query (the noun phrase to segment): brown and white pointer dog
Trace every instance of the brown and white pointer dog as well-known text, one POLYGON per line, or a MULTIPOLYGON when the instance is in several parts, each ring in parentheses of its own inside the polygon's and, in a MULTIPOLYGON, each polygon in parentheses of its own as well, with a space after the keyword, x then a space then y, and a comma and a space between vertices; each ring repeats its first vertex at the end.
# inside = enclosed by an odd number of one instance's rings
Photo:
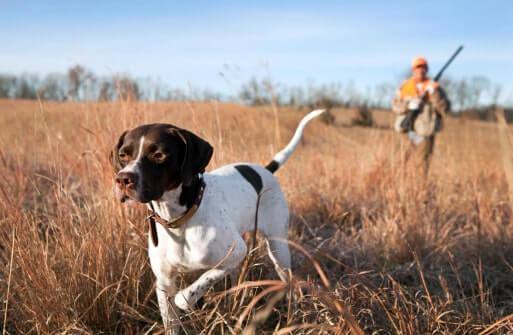
POLYGON ((111 154, 111 160, 116 172, 115 183, 116 194, 121 202, 130 201, 145 203, 154 213, 150 218, 149 253, 151 267, 156 277, 158 303, 167 334, 177 334, 179 321, 177 308, 188 311, 214 283, 229 275, 232 283, 237 280, 239 267, 248 250, 241 234, 254 230, 254 222, 258 220, 258 228, 266 238, 268 253, 280 277, 285 281, 290 267, 290 256, 287 240, 289 213, 286 199, 273 173, 285 163, 299 143, 304 128, 309 121, 321 114, 324 110, 316 110, 305 116, 301 121, 291 141, 265 168, 257 164, 239 163, 224 166, 208 173, 204 173, 214 151, 211 145, 191 132, 169 124, 147 124, 125 132, 120 137, 111 154), (178 292, 174 279, 180 273, 199 270, 205 271, 194 283, 178 292))

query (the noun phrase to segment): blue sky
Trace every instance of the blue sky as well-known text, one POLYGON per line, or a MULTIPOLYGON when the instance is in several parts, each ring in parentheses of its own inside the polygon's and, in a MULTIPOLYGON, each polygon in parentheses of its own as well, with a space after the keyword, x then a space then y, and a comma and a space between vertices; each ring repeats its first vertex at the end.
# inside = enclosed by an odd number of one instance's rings
POLYGON ((407 69, 412 56, 421 54, 427 56, 433 70, 439 68, 460 43, 465 45, 465 50, 446 73, 454 77, 483 75, 504 86, 503 100, 513 101, 513 1, 368 1, 339 2, 269 1, 217 1, 10 1, 0 0, 0 72, 14 73, 29 72, 45 73, 60 72, 77 63, 85 65, 98 74, 127 73, 138 77, 151 76, 173 86, 207 87, 230 94, 235 93, 239 85, 253 75, 262 76, 269 74, 274 80, 290 85, 353 81, 362 88, 387 81, 396 81, 399 75, 407 69))

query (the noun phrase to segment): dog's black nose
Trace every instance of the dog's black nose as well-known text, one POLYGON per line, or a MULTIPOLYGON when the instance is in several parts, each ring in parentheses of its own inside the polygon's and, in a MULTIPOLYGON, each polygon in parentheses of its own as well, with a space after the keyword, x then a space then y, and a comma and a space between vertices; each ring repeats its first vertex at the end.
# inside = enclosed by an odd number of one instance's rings
POLYGON ((115 180, 118 185, 127 188, 135 188, 137 184, 138 179, 137 174, 136 174, 132 172, 119 172, 116 177, 115 180))

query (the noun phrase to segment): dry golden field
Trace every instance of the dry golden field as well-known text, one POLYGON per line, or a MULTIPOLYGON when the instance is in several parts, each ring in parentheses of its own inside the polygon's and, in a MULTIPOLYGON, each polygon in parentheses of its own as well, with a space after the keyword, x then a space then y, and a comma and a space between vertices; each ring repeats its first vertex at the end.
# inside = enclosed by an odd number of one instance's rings
MULTIPOLYGON (((240 281, 239 290, 226 293, 222 284, 206 296, 204 307, 182 318, 185 334, 233 334, 258 332, 262 334, 346 334, 362 332, 370 334, 513 334, 513 228, 510 193, 513 186, 511 159, 511 131, 494 123, 449 119, 437 143, 432 167, 427 180, 401 154, 404 144, 397 134, 388 128, 392 115, 375 111, 378 128, 349 127, 352 111, 335 109, 336 125, 327 125, 317 120, 308 126, 302 146, 277 175, 288 198, 292 216, 289 237, 293 244, 293 281, 287 288, 278 282, 268 259, 258 250, 251 255, 250 270, 240 281), (287 289, 293 299, 274 299, 287 289)), ((305 110, 254 108, 218 103, 46 103, 0 100, 0 313, 0 327, 5 334, 138 334, 163 332, 146 251, 145 207, 128 208, 114 200, 112 174, 107 155, 122 131, 142 123, 167 122, 196 131, 216 148, 209 170, 235 160, 265 163, 288 141, 305 110)))

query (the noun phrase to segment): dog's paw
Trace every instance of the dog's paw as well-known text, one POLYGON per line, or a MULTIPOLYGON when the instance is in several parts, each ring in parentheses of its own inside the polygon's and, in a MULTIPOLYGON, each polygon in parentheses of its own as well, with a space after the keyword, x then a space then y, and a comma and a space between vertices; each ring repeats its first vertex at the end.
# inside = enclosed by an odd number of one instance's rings
POLYGON ((174 300, 174 302, 176 306, 180 309, 184 311, 190 311, 192 310, 191 305, 184 294, 183 295, 182 291, 180 291, 175 295, 174 300))

